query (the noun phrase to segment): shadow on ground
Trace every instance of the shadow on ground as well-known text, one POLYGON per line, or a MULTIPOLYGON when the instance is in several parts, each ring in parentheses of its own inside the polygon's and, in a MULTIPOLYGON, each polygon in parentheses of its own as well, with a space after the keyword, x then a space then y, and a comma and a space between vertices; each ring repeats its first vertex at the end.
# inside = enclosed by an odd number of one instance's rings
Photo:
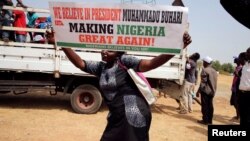
POLYGON ((46 95, 39 94, 41 95, 33 94, 35 95, 29 94, 18 95, 8 94, 3 94, 5 95, 0 95, 0 107, 3 108, 7 108, 12 107, 10 108, 29 109, 52 109, 67 110, 71 112, 73 112, 73 111, 70 104, 69 96, 55 95, 57 96, 51 96, 47 94, 46 95))

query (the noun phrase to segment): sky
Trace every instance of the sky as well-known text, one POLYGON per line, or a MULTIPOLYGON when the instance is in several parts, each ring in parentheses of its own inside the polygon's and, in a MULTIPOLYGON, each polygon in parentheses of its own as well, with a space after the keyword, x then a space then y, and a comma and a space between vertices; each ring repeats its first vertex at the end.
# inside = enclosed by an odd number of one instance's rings
MULTIPOLYGON (((186 6, 189 10, 188 15, 189 29, 189 33, 192 38, 192 43, 188 47, 188 55, 198 51, 203 59, 206 56, 210 56, 213 60, 217 60, 221 63, 233 63, 233 56, 238 56, 239 52, 244 52, 250 45, 250 30, 238 22, 225 11, 218 0, 182 0, 186 6)), ((48 9, 48 1, 52 0, 23 0, 23 3, 30 7, 39 8, 44 8, 48 9)), ((78 2, 95 2, 120 3, 122 0, 59 0, 57 1, 78 2)), ((155 0, 156 4, 163 5, 170 5, 174 0, 155 0)), ((137 1, 144 1, 142 0, 134 0, 137 1)), ((129 1, 131 0, 124 0, 129 1)), ((15 0, 12 1, 15 2, 15 0)))

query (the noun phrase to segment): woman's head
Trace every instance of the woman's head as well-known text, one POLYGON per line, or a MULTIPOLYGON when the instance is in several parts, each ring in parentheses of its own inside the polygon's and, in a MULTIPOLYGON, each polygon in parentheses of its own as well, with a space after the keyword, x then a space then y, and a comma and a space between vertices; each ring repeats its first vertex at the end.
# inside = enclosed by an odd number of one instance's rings
POLYGON ((126 53, 122 51, 116 51, 106 50, 102 50, 101 52, 102 60, 109 63, 109 62, 113 62, 117 60, 119 58, 124 54, 126 53))

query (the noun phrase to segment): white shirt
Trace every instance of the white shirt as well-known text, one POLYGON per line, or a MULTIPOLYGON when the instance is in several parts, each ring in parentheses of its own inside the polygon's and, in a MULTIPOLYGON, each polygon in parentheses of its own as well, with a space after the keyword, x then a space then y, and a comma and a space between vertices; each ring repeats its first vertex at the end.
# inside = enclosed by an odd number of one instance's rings
POLYGON ((250 91, 250 64, 247 62, 246 62, 242 69, 242 73, 240 82, 239 89, 245 91, 250 91))

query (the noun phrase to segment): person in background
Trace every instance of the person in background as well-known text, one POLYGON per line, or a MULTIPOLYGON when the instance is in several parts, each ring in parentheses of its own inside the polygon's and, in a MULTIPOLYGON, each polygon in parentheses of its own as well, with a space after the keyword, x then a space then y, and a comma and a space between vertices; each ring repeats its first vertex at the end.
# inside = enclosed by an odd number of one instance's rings
POLYGON ((24 5, 22 0, 16 0, 17 3, 19 3, 19 6, 24 8, 28 8, 28 6, 24 5))
POLYGON ((44 29, 51 29, 52 27, 52 23, 51 16, 48 16, 44 22, 40 22, 37 24, 37 28, 44 29))
MULTIPOLYGON (((35 23, 38 18, 38 15, 34 12, 27 12, 27 16, 28 22, 27 27, 30 28, 35 28, 36 27, 36 23, 35 23)), ((33 42, 33 33, 31 32, 29 32, 29 34, 31 42, 33 42)))
MULTIPOLYGON (((243 67, 239 74, 240 74, 239 94, 239 103, 240 121, 240 125, 244 127, 250 128, 250 70, 250 64, 249 66, 250 58, 250 47, 249 47, 246 52, 245 57, 246 60, 244 65, 243 66, 243 67)), ((243 25, 249 29, 250 29, 250 11, 249 13, 250 5, 250 0, 220 0, 221 5, 222 5, 227 12, 236 20, 243 25)))
POLYGON ((244 64, 240 73, 240 77, 239 92, 239 103, 240 121, 240 125, 244 127, 246 127, 250 129, 250 70, 250 47, 246 50, 245 57, 245 64, 244 64))
POLYGON ((204 67, 201 72, 201 80, 199 88, 197 92, 197 96, 198 98, 200 94, 201 96, 201 106, 202 116, 202 120, 199 120, 196 122, 207 125, 208 124, 212 124, 213 114, 214 110, 213 103, 213 99, 215 95, 217 87, 217 79, 218 75, 215 69, 213 69, 211 65, 212 63, 212 58, 209 57, 209 56, 205 56, 207 57, 203 58, 203 67, 204 67))
MULTIPOLYGON (((40 29, 44 29, 51 30, 52 28, 51 16, 47 16, 49 17, 45 17, 41 18, 41 17, 36 20, 36 28, 40 29)), ((46 43, 44 42, 45 40, 45 34, 43 33, 34 33, 33 36, 33 42, 35 42, 46 43)))
MULTIPOLYGON (((14 21, 13 26, 16 27, 22 28, 26 28, 26 16, 24 12, 20 10, 15 10, 13 11, 14 21)), ((26 38, 27 32, 25 31, 15 31, 16 41, 17 42, 26 42, 26 38)), ((18 4, 17 2, 16 7, 20 7, 22 6, 19 2, 18 4)))
POLYGON ((237 82, 239 78, 239 71, 242 69, 242 65, 240 60, 237 56, 234 60, 234 62, 236 65, 235 69, 233 74, 234 74, 232 85, 231 89, 232 93, 230 100, 230 104, 234 106, 236 111, 236 116, 231 119, 234 119, 239 120, 240 115, 239 113, 239 109, 238 96, 237 89, 238 85, 237 87, 237 82))
MULTIPOLYGON (((9 10, 1 9, 1 25, 4 26, 11 26, 12 22, 11 20, 12 16, 12 10, 9 10)), ((9 42, 10 38, 10 31, 6 30, 2 30, 1 32, 2 38, 4 42, 9 42)), ((13 4, 12 0, 1 0, 1 4, 0 2, 1 6, 7 5, 5 6, 13 6, 13 4)))
POLYGON ((237 105, 239 117, 240 119, 240 104, 239 104, 240 102, 239 98, 240 96, 241 91, 239 89, 240 82, 242 73, 242 67, 244 66, 246 58, 246 54, 245 52, 241 52, 238 57, 238 64, 239 62, 240 66, 242 66, 238 71, 238 78, 237 78, 235 83, 235 87, 236 91, 235 89, 236 95, 236 102, 238 105, 237 105))
POLYGON ((182 105, 181 107, 180 114, 187 114, 189 111, 190 113, 194 110, 192 109, 193 99, 193 95, 195 86, 197 82, 197 72, 196 74, 197 68, 197 60, 199 60, 200 56, 200 54, 196 52, 197 53, 193 53, 188 59, 186 63, 185 70, 185 78, 184 85, 181 97, 183 100, 179 101, 184 103, 182 105))

